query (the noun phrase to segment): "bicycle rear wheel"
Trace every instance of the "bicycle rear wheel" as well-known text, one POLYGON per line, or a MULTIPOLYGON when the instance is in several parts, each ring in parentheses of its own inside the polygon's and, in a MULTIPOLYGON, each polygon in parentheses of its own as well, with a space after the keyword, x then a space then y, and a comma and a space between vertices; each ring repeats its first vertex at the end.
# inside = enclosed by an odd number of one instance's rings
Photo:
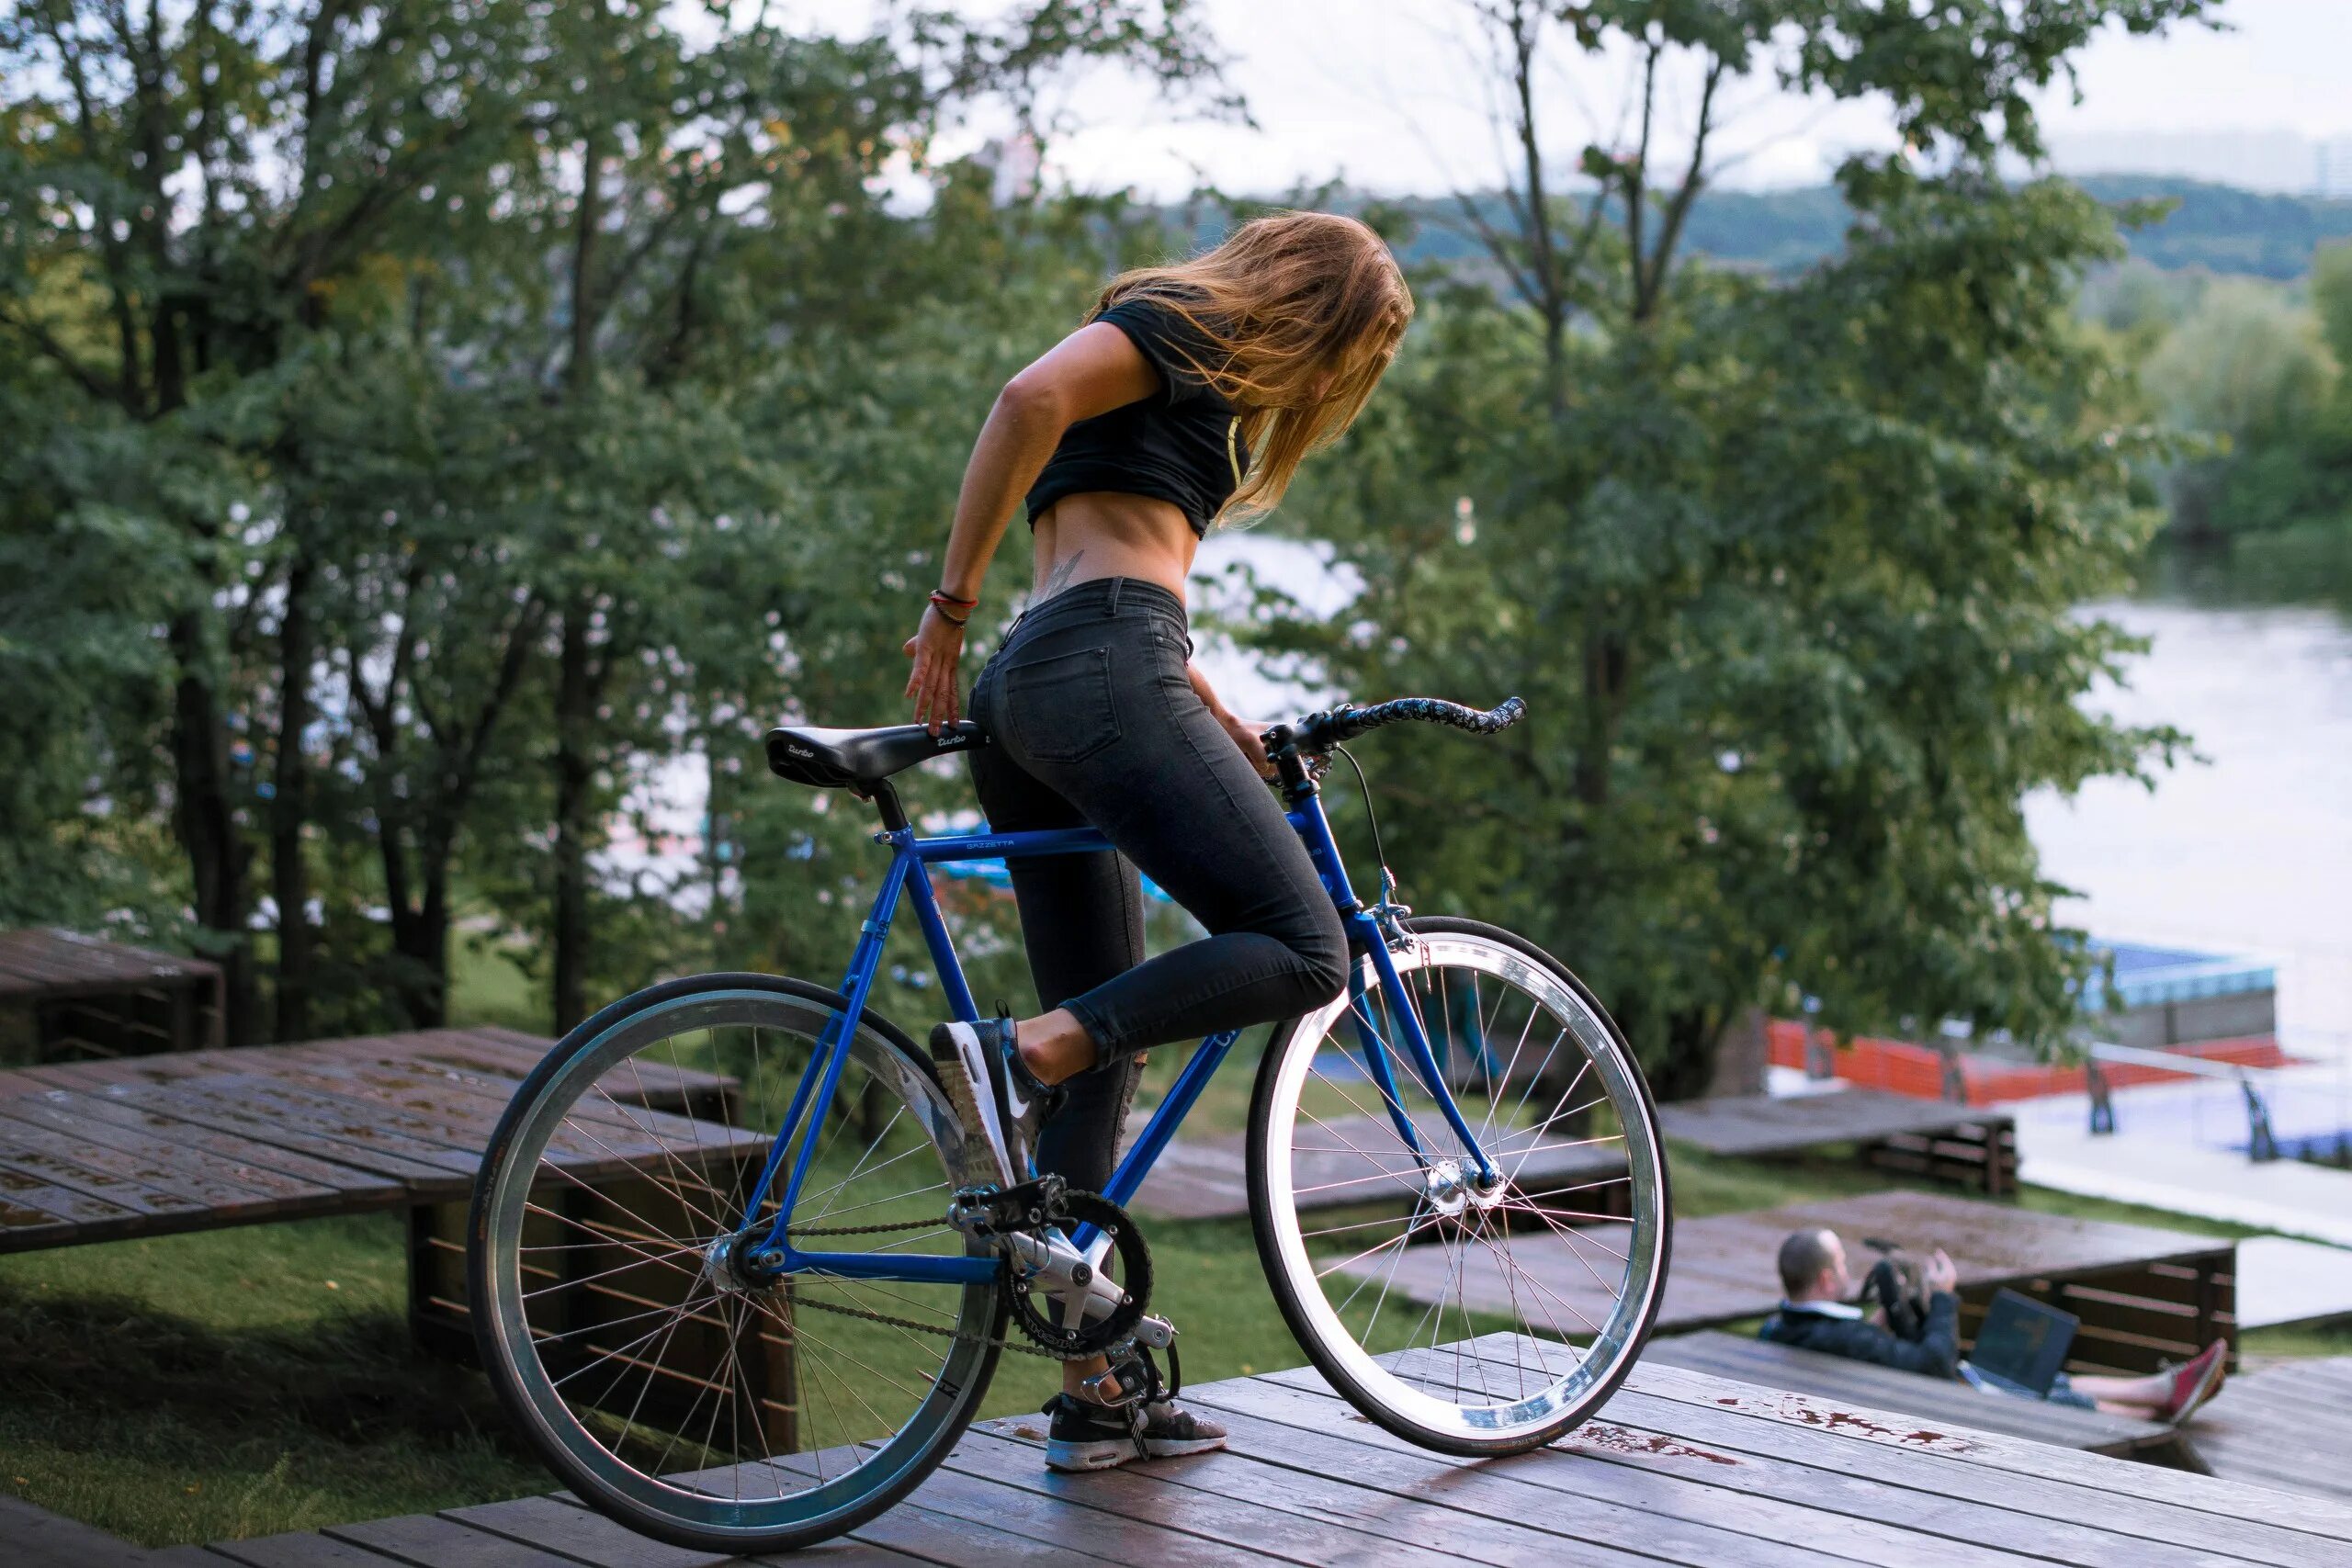
POLYGON ((1517 1452, 1559 1438, 1598 1409, 1631 1368, 1658 1308, 1671 1239, 1668 1177, 1649 1093, 1623 1036, 1575 976, 1535 945, 1493 926, 1454 918, 1408 919, 1410 946, 1392 952, 1404 995, 1386 995, 1367 961, 1351 995, 1276 1030, 1255 1083, 1249 1153, 1253 1224, 1271 1285, 1293 1332, 1319 1371, 1368 1418, 1418 1445, 1470 1456, 1517 1452), (1419 1018, 1449 1092, 1502 1179, 1484 1185, 1406 1047, 1398 1021, 1408 1009, 1419 1018), (1383 1061, 1396 1094, 1388 1101, 1370 1066, 1383 1061), (1419 1149, 1396 1126, 1400 1112, 1419 1149))
MULTIPOLYGON (((922 1283, 796 1274, 767 1280, 744 1264, 744 1236, 763 1237, 776 1210, 773 1197, 751 1216, 743 1209, 805 1070, 842 1021, 843 998, 826 988, 779 977, 718 974, 673 982, 617 1002, 568 1034, 520 1087, 496 1132, 475 1187, 469 1259, 470 1300, 481 1359, 508 1411, 549 1466, 587 1502, 638 1531, 678 1544, 730 1554, 789 1550, 852 1529, 903 1496, 946 1454, 988 1387, 1006 1321, 1001 1283, 922 1283)), ((854 1028, 831 1108, 792 1220, 806 1249, 960 1256, 975 1246, 943 1223, 964 1135, 925 1059, 892 1027, 869 1013, 854 1028)))

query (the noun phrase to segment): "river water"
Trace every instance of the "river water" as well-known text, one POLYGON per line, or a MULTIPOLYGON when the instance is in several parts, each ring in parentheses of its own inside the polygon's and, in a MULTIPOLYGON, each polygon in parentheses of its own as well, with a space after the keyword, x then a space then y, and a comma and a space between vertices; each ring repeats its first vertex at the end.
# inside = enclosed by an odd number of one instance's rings
MULTIPOLYGON (((2100 690, 2089 701, 2131 724, 2172 724, 2191 735, 2198 756, 2161 774, 2154 790, 2123 781, 2097 781, 2070 801, 2049 792, 2029 799, 2026 815, 2048 876, 2077 891, 2060 914, 2100 938, 2268 957, 2278 967, 2280 1027, 2290 1043, 2330 1054, 2352 1054, 2352 611, 2343 598, 2295 604, 2293 587, 2211 566, 2167 572, 2148 596, 2084 607, 2154 641, 2121 686, 2100 690)), ((1239 603, 1218 580, 1241 565, 1327 614, 1345 604, 1351 586, 1310 544, 1245 533, 1214 535, 1200 558, 1204 602, 1239 603)), ((1323 695, 1309 683, 1269 678, 1230 649, 1210 643, 1201 660, 1235 710, 1251 716, 1285 716, 1323 695)), ((1485 701, 1501 694, 1440 694, 1485 701)))

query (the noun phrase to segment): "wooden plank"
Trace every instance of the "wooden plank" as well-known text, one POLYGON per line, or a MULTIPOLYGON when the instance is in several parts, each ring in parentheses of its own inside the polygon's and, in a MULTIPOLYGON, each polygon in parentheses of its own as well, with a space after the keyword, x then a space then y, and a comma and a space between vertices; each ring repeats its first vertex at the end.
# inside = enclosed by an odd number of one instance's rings
POLYGON ((1832 1399, 1843 1399, 2095 1452, 2120 1453, 2172 1443, 2175 1430, 2167 1425, 2041 1401, 1983 1393, 1965 1382, 1926 1376, 1758 1340, 1713 1331, 1654 1341, 1644 1350, 1644 1360, 1832 1399))
MULTIPOLYGON (((1823 1540, 1814 1516, 1772 1521, 1783 1527, 1780 1533, 1750 1514, 1735 1524, 1694 1521, 1610 1495, 1605 1486, 1594 1486, 1570 1500, 1531 1489, 1487 1465, 1462 1464, 1419 1450, 1365 1447, 1330 1429, 1350 1423, 1328 1417, 1322 1428, 1280 1424, 1238 1409, 1222 1411, 1236 1449, 1263 1462, 1332 1477, 1395 1497, 1430 1503, 1481 1523, 1497 1520, 1513 1528, 1496 1546, 1525 1551, 1532 1533, 1559 1538, 1555 1550, 1565 1553, 1596 1543, 1654 1555, 1665 1561, 1708 1565, 1736 1562, 1744 1568, 1805 1568, 1834 1559, 1878 1565, 1903 1537, 1890 1530, 1867 1544, 1846 1540, 1847 1551, 1823 1540)), ((1969 1562, 2023 1562, 2023 1558, 1978 1551, 1962 1558, 1969 1562)), ((1193 1466, 1168 1472, 1178 1483, 1195 1483, 1193 1466)), ((1463 1528, 1461 1551, 1481 1538, 1476 1528, 1463 1528)), ((1906 1568, 1917 1561, 1905 1551, 1906 1568)))
POLYGON ((577 1568, 576 1564, 551 1552, 437 1516, 419 1515, 329 1527, 322 1533, 330 1539, 366 1548, 424 1568, 577 1568))
POLYGON ((1636 1434, 1609 1425, 1589 1424, 1565 1444, 1499 1461, 1476 1461, 1430 1454, 1360 1419, 1327 1388, 1312 1393, 1262 1378, 1240 1378, 1186 1391, 1186 1399, 1217 1415, 1240 1416, 1283 1427, 1285 1433, 1265 1446, 1287 1445, 1299 1431, 1327 1436, 1365 1450, 1408 1456, 1542 1492, 1568 1494, 1577 1504, 1594 1495, 1662 1517, 1810 1546, 1824 1557, 1916 1568, 1973 1568, 1983 1563, 2016 1562, 2018 1555, 1984 1543, 1969 1530, 1948 1536, 1916 1528, 1899 1505, 1905 1494, 1891 1486, 1855 1483, 1868 1496, 1853 1512, 1839 1510, 1837 1480, 1798 1465, 1748 1456, 1726 1466, 1722 1456, 1660 1435, 1636 1434), (1906 1526, 1888 1522, 1879 1516, 1905 1518, 1906 1526))
POLYGON ((0 1166, 45 1181, 50 1187, 94 1198, 148 1218, 203 1210, 203 1202, 126 1170, 107 1168, 120 1163, 76 1150, 71 1157, 56 1150, 53 1141, 38 1129, 0 1124, 0 1166))
POLYGON ((402 1192, 398 1181, 350 1166, 337 1163, 125 1103, 109 1094, 71 1096, 72 1113, 95 1134, 101 1127, 119 1130, 123 1136, 148 1141, 167 1141, 202 1149, 307 1183, 336 1190, 353 1207, 377 1201, 389 1202, 402 1192))
POLYGON ((581 1506, 567 1503, 551 1496, 531 1496, 510 1501, 443 1510, 440 1517, 469 1529, 517 1542, 539 1546, 595 1568, 714 1568, 735 1560, 729 1554, 707 1552, 655 1541, 581 1506))
POLYGON ((85 1194, 74 1189, 59 1187, 43 1173, 19 1169, 0 1160, 0 1201, 8 1204, 12 1213, 38 1213, 49 1216, 42 1225, 19 1224, 12 1230, 28 1241, 35 1231, 42 1232, 44 1239, 51 1224, 63 1224, 81 1233, 95 1229, 119 1235, 134 1234, 143 1216, 132 1208, 85 1194))
MULTIPOLYGON (((1948 1457, 2001 1472, 2001 1480, 1960 1476, 1960 1486, 1998 1490, 2007 1506, 2043 1513, 2042 1502, 2061 1510, 2048 1516, 2097 1523, 2121 1508, 2120 1529, 2154 1525, 2159 1540, 2210 1543, 2259 1562, 2306 1562, 2312 1542, 2329 1543, 2320 1560, 2340 1560, 2342 1542, 2352 1542, 2352 1507, 2155 1467, 2128 1463, 1973 1428, 1928 1429, 1891 1413, 1878 1413, 1668 1367, 1638 1364, 1608 1408, 1612 1420, 1637 1407, 1686 1423, 1733 1416, 1870 1449, 1866 1460, 1886 1479, 1925 1474, 1915 1468, 1918 1461, 1948 1457), (1662 1413, 1660 1400, 1677 1408, 1662 1413)), ((1496 1343, 1513 1337, 1489 1335, 1476 1343, 1480 1353, 1497 1355, 1496 1343)), ((1574 1352, 1528 1340, 1532 1352, 1558 1358, 1574 1352)), ((1299 1374, 1284 1372, 1279 1379, 1296 1384, 1299 1374)))
POLYGON ((2192 1418, 2190 1429, 2197 1448, 2217 1475, 2352 1503, 2352 1356, 2275 1365, 2230 1378, 2220 1394, 2192 1418))
POLYGON ((80 1122, 65 1109, 41 1100, 0 1100, 0 1141, 45 1151, 85 1166, 178 1195, 210 1211, 226 1223, 261 1218, 336 1199, 333 1190, 248 1167, 190 1145, 164 1141, 143 1142, 99 1123, 80 1122))
POLYGON ((229 1562, 253 1568, 389 1568, 403 1560, 312 1532, 290 1532, 264 1538, 212 1543, 209 1549, 229 1562))
MULTIPOLYGON (((958 1530, 974 1524, 1009 1529, 1025 1539, 1050 1541, 1062 1548, 1115 1562, 1149 1563, 1155 1568, 1226 1568, 1229 1564, 1265 1563, 1293 1561, 1258 1549, 1205 1540, 1144 1522, 1064 1505, 1048 1496, 978 1474, 942 1467, 926 1479, 910 1501, 958 1530)), ((804 1477, 817 1473, 811 1456, 798 1455, 769 1461, 804 1477)))
POLYGON ((124 1086, 114 1092, 122 1102, 212 1128, 399 1179, 403 1183, 442 1185, 454 1190, 463 1186, 470 1173, 461 1169, 462 1161, 444 1147, 425 1147, 430 1158, 415 1157, 404 1139, 380 1134, 363 1126, 353 1129, 332 1124, 323 1127, 267 1096, 266 1079, 207 1077, 166 1085, 124 1086))
MULTIPOLYGON (((1168 1483, 1170 1465, 1120 1469, 1073 1476, 1046 1472, 1029 1446, 975 1429, 973 1438, 948 1457, 947 1467, 1047 1497, 1239 1548, 1275 1551, 1294 1562, 1307 1564, 1447 1563, 1456 1566, 1481 1560, 1454 1552, 1410 1548, 1354 1508, 1344 1509, 1339 1518, 1307 1517, 1272 1508, 1264 1495, 1199 1491, 1168 1483)), ((1583 1561, 1607 1564, 1632 1564, 1623 1553, 1596 1550, 1583 1561)), ((1219 1456, 1203 1456, 1180 1462, 1187 1469, 1219 1456)), ((1269 1467, 1258 1466, 1253 1478, 1266 1481, 1269 1467)))
POLYGON ((151 1554, 133 1544, 65 1517, 50 1512, 17 1497, 0 1495, 0 1562, 11 1568, 123 1568, 146 1562, 151 1554))
MULTIPOLYGON (((2239 1524, 2213 1515, 2140 1502, 2105 1489, 2103 1474, 2089 1485, 2015 1474, 1994 1480, 1966 1463, 1980 1442, 2009 1442, 2045 1456, 2187 1483, 2207 1479, 1964 1429, 1931 1432, 1896 1416, 1816 1401, 1801 1412, 1792 1394, 1778 1406, 1765 1401, 1771 1392, 1661 1369, 1668 1376, 1693 1378, 1713 1392, 1701 1404, 1667 1399, 1627 1387, 1611 1398, 1604 1418, 1581 1427, 1561 1446, 1569 1453, 1648 1463, 1662 1458, 1698 1461, 1713 1485, 1745 1486, 1760 1459, 1797 1466, 1805 1478, 1791 1497, 1813 1506, 2087 1568, 2192 1568, 2222 1562, 2260 1562, 2307 1568, 2341 1563, 2342 1542, 2239 1524)), ((1273 1380, 1300 1387, 1296 1373, 1273 1380)))

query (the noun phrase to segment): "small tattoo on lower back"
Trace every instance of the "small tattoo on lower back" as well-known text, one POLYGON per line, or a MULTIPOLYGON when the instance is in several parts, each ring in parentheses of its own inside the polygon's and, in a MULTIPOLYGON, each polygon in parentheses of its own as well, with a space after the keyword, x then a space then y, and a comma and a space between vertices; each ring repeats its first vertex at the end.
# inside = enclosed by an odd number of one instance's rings
POLYGON ((1069 586, 1078 565, 1085 553, 1082 548, 1072 552, 1056 564, 1033 595, 1033 604, 1042 604, 1069 586))

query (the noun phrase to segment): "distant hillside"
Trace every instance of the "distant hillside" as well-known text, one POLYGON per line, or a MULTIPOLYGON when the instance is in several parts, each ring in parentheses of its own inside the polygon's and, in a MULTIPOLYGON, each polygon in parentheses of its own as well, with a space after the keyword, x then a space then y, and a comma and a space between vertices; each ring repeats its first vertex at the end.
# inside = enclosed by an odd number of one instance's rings
MULTIPOLYGON (((2166 270, 2194 268, 2283 279, 2303 276, 2321 243, 2352 237, 2352 202, 2251 192, 2229 186, 2164 176, 2129 175, 2084 176, 2079 183, 2100 200, 2116 203, 2172 197, 2180 204, 2165 220, 2125 235, 2133 254, 2166 270)), ((1848 210, 1835 189, 1826 186, 1776 192, 1710 191, 1694 205, 1687 229, 1690 245, 1724 262, 1777 271, 1803 266, 1839 249, 1849 220, 1848 210)), ((1451 200, 1418 199, 1400 204, 1421 220, 1420 231, 1407 252, 1408 260, 1470 259, 1480 254, 1451 200)), ((1481 197, 1501 220, 1499 197, 1481 197)))

